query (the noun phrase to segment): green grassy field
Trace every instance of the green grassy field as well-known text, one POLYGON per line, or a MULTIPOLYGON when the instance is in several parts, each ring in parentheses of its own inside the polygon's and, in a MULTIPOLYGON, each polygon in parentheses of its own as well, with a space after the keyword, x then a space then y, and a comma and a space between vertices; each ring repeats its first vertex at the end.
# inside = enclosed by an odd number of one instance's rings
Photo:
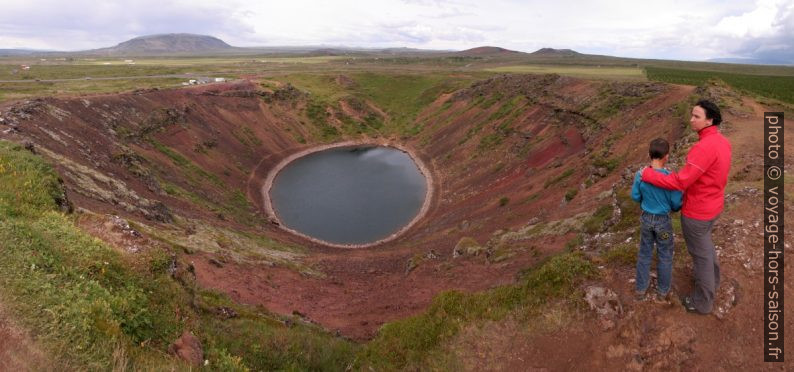
MULTIPOLYGON (((21 70, 18 65, 0 64, 0 80, 32 80, 39 79, 43 80, 56 79, 70 79, 90 77, 94 78, 105 77, 122 77, 156 75, 183 74, 181 73, 189 72, 188 69, 164 65, 152 65, 148 66, 128 65, 105 65, 83 64, 32 65, 29 70, 21 70)), ((192 69, 196 72, 203 72, 205 69, 192 69)))
POLYGON ((794 66, 766 65, 756 65, 723 63, 663 60, 640 60, 639 67, 655 67, 680 70, 707 71, 740 74, 782 76, 794 76, 794 66))
POLYGON ((107 80, 101 81, 81 80, 58 82, 36 82, 34 81, 22 83, 4 83, 0 82, 0 102, 8 100, 21 99, 33 96, 48 96, 82 94, 90 94, 111 93, 151 88, 171 88, 180 87, 182 82, 188 79, 166 78, 140 78, 142 79, 107 80))
POLYGON ((342 57, 330 56, 326 57, 305 57, 283 58, 268 57, 246 58, 198 58, 146 59, 134 60, 135 64, 126 63, 123 59, 102 59, 80 60, 56 63, 21 60, 7 60, 0 59, 0 80, 26 80, 81 79, 86 78, 135 77, 184 74, 199 75, 203 74, 221 77, 236 77, 246 73, 254 73, 258 71, 288 68, 301 68, 295 65, 311 65, 328 64, 342 57), (26 70, 20 67, 24 64, 30 67, 26 70))
POLYGON ((642 69, 636 67, 596 66, 581 66, 537 65, 514 65, 512 66, 503 66, 485 69, 489 71, 503 73, 519 73, 548 74, 553 73, 561 75, 583 78, 590 78, 616 80, 646 80, 645 76, 642 69))
MULTIPOLYGON (((389 55, 321 56, 254 55, 250 56, 143 57, 93 58, 78 57, 70 59, 8 57, 0 58, 0 80, 24 80, 20 82, 0 83, 0 101, 42 95, 117 92, 142 88, 176 86, 180 80, 170 80, 153 76, 180 74, 233 78, 244 76, 255 76, 277 78, 318 94, 321 99, 333 100, 341 90, 328 79, 335 74, 358 74, 362 82, 357 89, 374 97, 388 96, 389 90, 411 92, 427 83, 434 85, 445 79, 455 85, 457 80, 442 77, 454 73, 480 77, 501 73, 555 74, 590 79, 643 81, 647 79, 682 84, 700 85, 709 78, 719 78, 738 89, 791 103, 792 95, 791 80, 794 76, 794 67, 727 64, 717 63, 635 59, 585 55, 573 57, 543 57, 527 55, 510 55, 502 57, 443 56, 429 54, 412 56, 389 55), (43 83, 35 80, 68 79, 85 79, 87 76, 93 80, 43 83), (392 80, 400 86, 392 86, 388 75, 409 75, 406 81, 392 80), (97 78, 138 77, 139 79, 126 81, 97 80, 97 78), (30 70, 21 70, 21 64, 30 65, 30 70), (374 77, 384 74, 388 77, 384 80, 374 77), (127 64, 127 59, 133 60, 136 64, 127 64), (413 75, 425 75, 419 79, 413 75)), ((398 109, 408 108, 407 118, 411 116, 413 104, 399 98, 393 103, 388 99, 378 99, 398 109)), ((395 113, 395 120, 401 120, 401 111, 395 113)))
POLYGON ((132 61, 136 65, 167 66, 189 66, 212 65, 228 65, 252 63, 282 63, 293 64, 300 63, 309 64, 326 63, 332 61, 351 58, 344 56, 323 56, 289 57, 253 56, 243 56, 239 57, 195 57, 173 58, 164 57, 160 58, 154 58, 150 57, 138 58, 133 57, 127 58, 112 58, 82 59, 74 62, 78 65, 129 65, 128 60, 132 61))

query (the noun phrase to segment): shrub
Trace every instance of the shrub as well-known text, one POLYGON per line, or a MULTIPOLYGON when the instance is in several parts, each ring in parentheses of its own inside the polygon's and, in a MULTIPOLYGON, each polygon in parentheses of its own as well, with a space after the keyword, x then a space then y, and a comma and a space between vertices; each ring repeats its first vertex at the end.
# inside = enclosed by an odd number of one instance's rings
POLYGON ((562 254, 549 259, 542 264, 523 273, 518 284, 495 288, 481 293, 467 294, 455 291, 446 291, 435 297, 432 303, 426 311, 416 316, 385 324, 376 338, 365 346, 356 359, 355 369, 394 370, 422 370, 425 359, 434 354, 444 352, 439 348, 443 342, 454 337, 465 323, 483 320, 500 320, 517 309, 523 313, 539 313, 542 305, 554 298, 562 297, 567 298, 578 297, 576 288, 583 280, 597 276, 597 270, 580 252, 562 254))
POLYGON ((613 208, 611 204, 607 204, 599 207, 593 215, 584 222, 584 231, 589 234, 593 234, 600 231, 605 221, 611 217, 613 213, 613 208))
POLYGON ((544 188, 547 188, 551 186, 561 182, 565 180, 569 177, 574 174, 575 170, 573 168, 569 168, 562 173, 556 177, 552 178, 548 180, 544 183, 544 188))

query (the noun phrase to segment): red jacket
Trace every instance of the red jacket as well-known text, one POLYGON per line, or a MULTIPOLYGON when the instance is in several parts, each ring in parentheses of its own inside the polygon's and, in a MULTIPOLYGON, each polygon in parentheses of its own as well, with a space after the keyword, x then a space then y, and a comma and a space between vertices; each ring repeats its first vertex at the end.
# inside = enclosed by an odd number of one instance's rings
POLYGON ((724 208, 724 192, 729 173, 731 160, 731 146, 729 141, 721 134, 716 126, 710 126, 698 131, 699 140, 691 149, 688 154, 685 166, 678 172, 667 175, 654 171, 649 167, 642 172, 642 180, 656 186, 667 189, 684 191, 682 213, 686 217, 699 220, 710 220, 718 216, 724 208))

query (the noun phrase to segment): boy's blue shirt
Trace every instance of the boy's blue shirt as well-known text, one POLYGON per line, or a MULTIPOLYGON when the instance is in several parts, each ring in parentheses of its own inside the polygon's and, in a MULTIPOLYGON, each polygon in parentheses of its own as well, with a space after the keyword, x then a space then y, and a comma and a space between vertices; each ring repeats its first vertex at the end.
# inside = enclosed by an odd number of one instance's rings
MULTIPOLYGON (((641 203, 642 210, 649 213, 660 215, 668 214, 671 210, 676 211, 680 210, 682 205, 682 192, 679 191, 667 190, 657 187, 645 182, 641 181, 641 172, 636 173, 631 194, 632 199, 637 202, 641 203)), ((666 169, 654 169, 667 175, 671 172, 666 169)))

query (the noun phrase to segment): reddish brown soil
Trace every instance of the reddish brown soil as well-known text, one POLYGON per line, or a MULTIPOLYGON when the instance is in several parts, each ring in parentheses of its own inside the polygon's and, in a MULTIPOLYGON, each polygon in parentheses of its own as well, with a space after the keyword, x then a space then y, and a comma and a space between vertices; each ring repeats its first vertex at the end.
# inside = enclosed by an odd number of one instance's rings
MULTIPOLYGON (((721 316, 688 314, 675 296, 669 304, 659 304, 649 301, 638 302, 633 297, 634 268, 630 265, 605 265, 602 270, 602 281, 586 284, 604 286, 617 292, 625 312, 606 330, 598 316, 591 314, 573 320, 562 328, 547 332, 527 333, 519 327, 491 326, 476 334, 477 342, 467 344, 458 353, 465 356, 467 370, 490 368, 502 370, 671 370, 791 370, 794 366, 791 357, 784 363, 763 363, 763 290, 762 191, 763 147, 762 115, 764 111, 777 111, 762 106, 746 98, 743 104, 753 112, 747 116, 727 115, 724 132, 733 145, 733 162, 725 210, 716 224, 713 237, 720 256, 722 283, 715 302, 726 310, 721 316), (728 305, 732 283, 737 283, 735 307, 728 305), (756 187, 758 193, 747 189, 756 187)), ((688 294, 693 286, 691 258, 685 253, 676 256, 673 275, 675 295, 688 294)), ((785 280, 785 302, 794 300, 789 280, 785 280)), ((785 328, 790 329, 794 326, 791 310, 785 312, 785 328)), ((785 338, 786 350, 792 347, 792 335, 785 338)), ((786 130, 785 141, 793 139, 794 131, 786 130)), ((677 245, 684 245, 682 237, 676 235, 677 245)), ((785 265, 786 272, 793 268, 789 259, 785 265)), ((786 186, 786 193, 794 192, 790 184, 786 186)), ((793 156, 788 155, 786 163, 791 165, 793 156)), ((790 244, 785 250, 788 255, 792 250, 790 244)), ((786 203, 787 214, 793 205, 786 203)), ((786 240, 791 241, 789 231, 786 240)))
MULTIPOLYGON (((326 274, 324 278, 306 277, 288 268, 229 263, 220 268, 208 262, 212 255, 200 254, 189 257, 196 268, 198 282, 202 285, 224 291, 236 300, 245 303, 263 305, 270 310, 282 314, 300 314, 308 320, 357 340, 372 338, 383 323, 420 313, 441 290, 477 291, 514 282, 514 273, 531 266, 551 251, 534 258, 529 255, 498 264, 488 264, 484 256, 451 262, 449 256, 430 260, 408 273, 404 254, 387 254, 363 250, 314 254, 304 262, 326 274)), ((548 245, 552 247, 564 244, 565 236, 547 240, 548 245)))
MULTIPOLYGON (((420 313, 440 291, 453 289, 470 292, 514 282, 517 272, 560 250, 576 233, 514 244, 515 255, 497 264, 482 256, 452 258, 453 248, 462 237, 471 237, 483 244, 499 229, 517 229, 536 217, 541 221, 552 221, 594 210, 601 202, 595 198, 621 179, 623 168, 643 163, 646 156, 645 144, 659 135, 674 140, 681 134, 672 107, 692 93, 693 87, 669 86, 639 105, 623 109, 593 132, 576 109, 585 101, 595 99, 601 83, 559 77, 536 102, 522 107, 511 119, 512 132, 490 151, 479 148, 483 136, 498 133, 501 119, 491 120, 500 105, 485 108, 471 104, 473 99, 455 99, 454 95, 443 95, 419 116, 428 129, 414 139, 380 138, 410 146, 433 173, 436 185, 426 217, 398 239, 377 247, 353 250, 327 247, 298 238, 267 222, 260 210, 254 227, 178 198, 149 190, 143 180, 112 160, 123 144, 148 160, 147 164, 160 178, 210 199, 222 200, 227 190, 241 190, 254 205, 262 206, 261 186, 269 170, 285 157, 319 144, 311 140, 312 126, 303 114, 306 99, 299 97, 268 102, 255 95, 256 85, 244 83, 146 93, 83 97, 91 102, 88 106, 80 99, 46 99, 43 106, 31 110, 33 119, 20 121, 21 133, 9 137, 21 141, 25 139, 124 182, 141 197, 163 202, 173 213, 235 229, 262 232, 278 240, 305 246, 308 253, 301 263, 321 272, 322 276, 303 275, 287 267, 226 262, 222 268, 209 263, 210 254, 201 252, 180 258, 194 263, 198 282, 204 287, 221 290, 240 302, 261 305, 281 315, 297 314, 358 341, 373 337, 382 323, 420 313), (222 181, 222 186, 207 182, 192 185, 175 163, 144 141, 123 140, 108 131, 112 126, 116 133, 140 131, 152 112, 171 107, 182 112, 176 122, 154 131, 152 136, 222 181), (601 150, 612 135, 607 155, 623 159, 617 170, 603 177, 595 176, 590 155, 601 150), (247 126, 259 142, 247 145, 239 139, 241 126, 247 126), (550 187, 547 183, 568 169, 574 169, 574 174, 550 187), (56 107, 71 113, 67 118, 57 119, 47 107, 56 107), (563 197, 570 188, 579 190, 575 199, 567 204, 563 197), (65 145, 43 131, 58 131, 65 145), (215 144, 204 152, 195 149, 210 140, 215 144), (469 130, 480 123, 481 131, 470 136, 469 130), (297 143, 298 134, 311 141, 305 144, 297 143), (498 205, 501 197, 510 198, 505 206, 498 205), (420 263, 409 271, 411 258, 420 263), (589 178, 595 183, 589 187, 581 186, 589 178), (541 254, 530 254, 530 244, 541 254)), ((627 365, 626 359, 593 361, 580 356, 598 351, 600 341, 613 343, 617 330, 579 341, 580 331, 567 331, 559 336, 521 340, 515 352, 524 361, 535 358, 534 366, 565 370, 567 365, 614 367, 627 365), (565 335, 574 339, 567 352, 539 345, 539 341, 555 344, 565 335)), ((61 165, 56 166, 65 179, 70 197, 79 206, 156 225, 137 209, 129 210, 85 192, 61 165)), ((625 297, 630 271, 615 270, 607 284, 625 297)), ((670 308, 668 319, 649 310, 657 330, 674 323, 680 312, 670 308)), ((758 303, 743 302, 734 314, 757 315, 758 303)), ((697 329, 713 327, 705 317, 692 324, 697 329)), ((340 105, 347 116, 358 117, 349 104, 340 105)), ((694 362, 708 362, 717 355, 705 353, 694 362)), ((685 275, 677 274, 676 280, 685 288, 685 275)), ((719 338, 702 338, 716 344, 719 338)), ((133 199, 119 200, 135 205, 133 199)), ((586 320, 583 327, 595 327, 586 320)), ((738 332, 714 334, 720 337, 738 332)), ((736 147, 735 154, 747 152, 736 147)))

